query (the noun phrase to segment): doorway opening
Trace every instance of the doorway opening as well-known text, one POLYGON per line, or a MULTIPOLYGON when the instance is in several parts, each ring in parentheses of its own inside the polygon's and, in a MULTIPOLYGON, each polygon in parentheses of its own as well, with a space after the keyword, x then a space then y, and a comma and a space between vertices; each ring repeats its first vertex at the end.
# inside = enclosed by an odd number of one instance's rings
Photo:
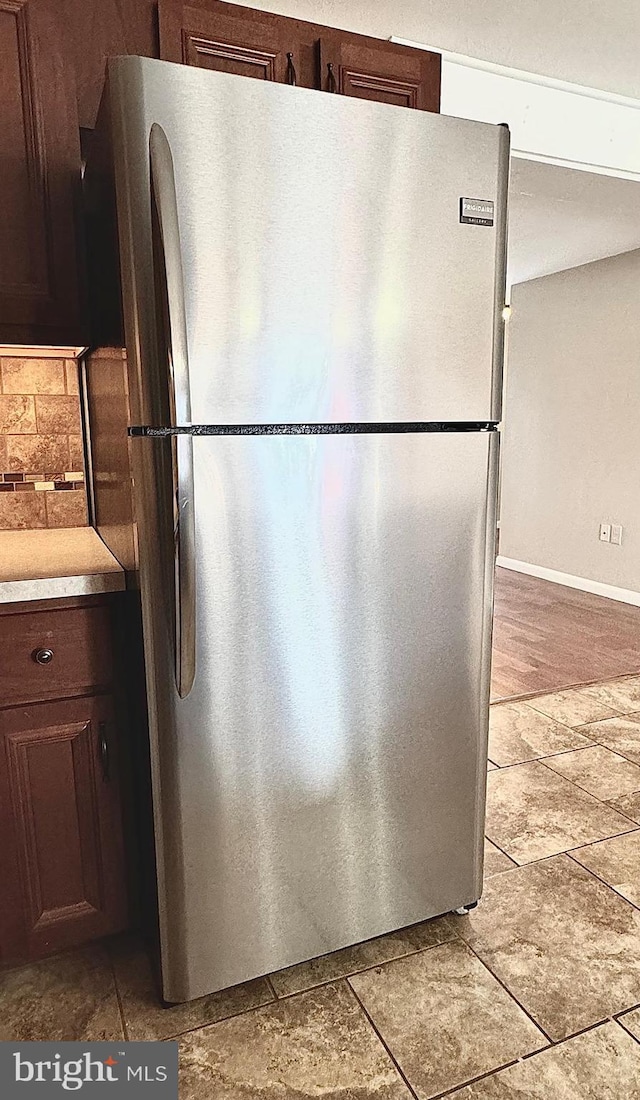
POLYGON ((537 162, 513 158, 510 197, 508 292, 510 314, 507 328, 492 687, 492 700, 531 695, 640 673, 640 321, 640 182, 537 162))

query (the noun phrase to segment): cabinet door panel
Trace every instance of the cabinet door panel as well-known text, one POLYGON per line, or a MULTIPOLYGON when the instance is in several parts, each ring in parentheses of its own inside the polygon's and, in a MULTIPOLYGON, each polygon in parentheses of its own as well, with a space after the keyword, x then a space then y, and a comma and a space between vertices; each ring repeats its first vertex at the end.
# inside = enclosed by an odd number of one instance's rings
POLYGON ((438 112, 440 107, 440 55, 396 44, 341 32, 329 32, 320 39, 320 63, 321 85, 324 90, 360 98, 416 109, 438 112))
POLYGON ((123 849, 117 776, 117 749, 112 704, 108 696, 0 711, 0 734, 3 749, 0 779, 3 849, 3 881, 9 885, 0 919, 0 941, 4 959, 33 958, 125 927, 126 920, 123 849))
POLYGON ((0 195, 0 341, 18 343, 81 343, 74 207, 80 180, 80 156, 76 104, 69 66, 63 65, 58 43, 61 24, 56 0, 0 0, 0 195))
POLYGON ((159 4, 160 56, 164 59, 245 76, 312 87, 316 84, 315 37, 307 31, 310 25, 288 18, 211 0, 205 4, 187 5, 178 0, 162 0, 159 4))
POLYGON ((221 19, 210 13, 187 8, 184 12, 185 24, 182 28, 182 60, 185 64, 272 81, 284 81, 286 68, 286 51, 279 42, 277 33, 267 25, 253 21, 225 18, 221 19))
POLYGON ((200 37, 190 34, 183 39, 185 64, 267 80, 280 81, 284 80, 284 63, 282 51, 272 47, 257 49, 226 41, 216 40, 212 37, 200 37))

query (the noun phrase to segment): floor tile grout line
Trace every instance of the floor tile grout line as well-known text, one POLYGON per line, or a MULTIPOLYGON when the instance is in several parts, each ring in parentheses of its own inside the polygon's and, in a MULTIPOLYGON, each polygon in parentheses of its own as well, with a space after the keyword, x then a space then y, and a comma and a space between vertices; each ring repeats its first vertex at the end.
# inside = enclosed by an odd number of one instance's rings
MULTIPOLYGON (((613 1022, 613 1018, 609 1015, 602 1018, 575 1031, 557 1040, 553 1040, 549 1048, 543 1049, 554 1049, 563 1045, 572 1040, 599 1028, 609 1022, 613 1022)), ((536 1051, 525 1054, 520 1061, 526 1061, 533 1057, 538 1053, 542 1053, 542 1051, 536 1051)))
POLYGON ((622 1021, 621 1019, 616 1019, 616 1023, 640 1046, 640 1038, 631 1031, 629 1029, 622 1021))
MULTIPOLYGON (((532 700, 526 704, 537 713, 562 725, 569 729, 577 729, 579 726, 573 726, 566 722, 562 722, 561 720, 534 706, 532 700)), ((593 721, 603 721, 615 718, 623 717, 623 715, 613 710, 613 708, 605 708, 606 709, 610 709, 612 713, 599 719, 593 719, 593 721)), ((588 722, 580 722, 580 726, 592 724, 588 722)), ((549 693, 553 695, 557 693, 549 693)))
MULTIPOLYGON (((624 761, 640 768, 638 761, 632 759, 594 740, 592 745, 566 750, 543 757, 535 757, 503 765, 495 765, 495 769, 504 772, 527 764, 536 763, 544 764, 552 772, 571 783, 579 790, 593 798, 600 804, 623 817, 635 823, 640 827, 640 823, 612 804, 613 799, 603 799, 582 787, 573 779, 558 771, 546 763, 547 760, 554 759, 558 756, 567 755, 573 752, 580 752, 592 747, 602 747, 618 756, 624 761)), ((640 785, 637 790, 625 792, 614 797, 617 799, 635 794, 640 794, 640 785)), ((488 781, 491 773, 486 776, 488 781)))
MULTIPOLYGON (((640 822, 636 819, 629 816, 629 815, 612 804, 612 802, 606 802, 602 804, 608 806, 617 813, 629 820, 632 824, 636 825, 636 828, 640 829, 640 822)), ((640 790, 639 792, 630 792, 633 794, 640 794, 640 790)), ((619 835, 625 835, 624 833, 619 835)), ((608 838, 602 838, 605 839, 610 839, 608 838)))
MULTIPOLYGON (((602 747, 607 747, 594 740, 592 743, 568 749, 564 749, 557 752, 549 753, 545 755, 529 757, 524 759, 510 762, 506 764, 498 765, 493 761, 496 770, 506 771, 510 768, 517 767, 524 764, 540 762, 576 752, 581 752, 591 748, 602 747)), ((622 756, 621 752, 615 754, 622 756)), ((614 752, 616 750, 608 750, 614 752)))
MULTIPOLYGON (((207 1022, 202 1022, 178 1031, 163 1035, 160 1040, 156 1035, 153 1040, 147 1038, 139 1041, 179 1041, 195 1032, 207 1030, 230 1020, 251 1015, 263 1009, 273 1008, 282 999, 277 998, 256 1004, 237 1012, 233 1011, 218 1018, 207 1022)), ((192 1002, 184 1002, 188 1004, 192 1002)))
MULTIPOLYGON (((621 751, 616 749, 612 749, 609 745, 599 741, 594 741, 592 747, 598 747, 603 748, 622 758, 626 762, 640 768, 640 764, 638 760, 630 757, 621 751)), ((633 791, 623 792, 623 794, 632 794, 640 792, 640 786, 637 791, 633 791)), ((581 749, 573 751, 583 751, 581 749)), ((618 795, 617 797, 622 797, 622 795, 618 795)), ((585 746, 586 748, 591 746, 585 746)))
MULTIPOLYGON (((489 841, 498 851, 513 863, 513 868, 509 868, 509 870, 519 866, 505 850, 501 846, 491 839, 488 835, 484 834, 484 839, 489 841)), ((483 889, 486 884, 483 880, 483 889)))
POLYGON ((503 980, 481 956, 469 942, 461 935, 460 937, 467 948, 478 960, 481 964, 494 978, 542 1035, 549 1045, 555 1045, 555 1042, 533 1016, 529 1010, 521 1003, 515 995, 508 987, 503 980))
POLYGON ((584 848, 592 846, 596 844, 604 843, 605 841, 617 839, 627 836, 634 832, 640 832, 640 825, 636 825, 636 829, 624 830, 623 832, 614 834, 613 835, 586 842, 565 850, 561 854, 572 855, 572 853, 579 851, 584 848))
MULTIPOLYGON (((617 1021, 617 1015, 624 1015, 633 1011, 636 1007, 640 1008, 640 1004, 619 1010, 619 1014, 611 1014, 556 1040, 549 1036, 542 1026, 536 1020, 487 963, 478 953, 467 940, 463 940, 466 945, 486 968, 505 989, 522 1010, 548 1040, 548 1045, 535 1051, 528 1052, 520 1057, 517 1061, 525 1061, 546 1050, 562 1045, 568 1041, 597 1028, 609 1021, 617 1021)), ((438 1100, 434 1096, 431 1100, 438 1100)), ((499 1072, 495 1070, 490 1072, 499 1072)))
MULTIPOLYGON (((524 706, 547 719, 556 723, 564 728, 571 730, 578 727, 571 725, 569 721, 561 719, 535 706, 536 700, 545 698, 550 694, 563 694, 570 691, 579 690, 570 688, 568 689, 560 689, 556 692, 549 692, 530 697, 513 699, 491 703, 490 706, 514 706, 519 705, 524 706)), ((592 719, 592 721, 602 721, 616 717, 623 717, 611 708, 607 708, 605 704, 601 704, 607 709, 611 710, 611 713, 605 717, 598 719, 592 719)), ((582 721, 579 725, 585 725, 590 723, 582 721)), ((592 686, 598 686, 602 682, 597 682, 592 686)))
MULTIPOLYGON (((613 812, 618 812, 610 804, 579 785, 575 780, 558 771, 546 764, 546 760, 551 759, 558 755, 565 755, 565 753, 560 754, 554 754, 548 757, 539 757, 504 766, 498 768, 501 772, 505 772, 513 768, 520 767, 528 764, 539 763, 543 765, 557 776, 572 784, 575 788, 609 809, 613 812)), ((568 752, 578 752, 585 751, 590 747, 598 747, 598 742, 594 745, 572 750, 568 750, 568 752)), ((630 792, 624 792, 627 794, 640 793, 640 786, 638 791, 630 792)), ((626 757, 622 757, 626 762, 633 763, 633 761, 628 761, 626 757)), ((622 812, 620 816, 627 817, 622 812)), ((622 754, 613 754, 622 756, 623 755, 622 754)), ((489 772, 488 779, 491 774, 489 772)), ((634 821, 630 817, 629 820, 634 821)))
MULTIPOLYGON (((595 748, 601 748, 618 757, 625 762, 631 764, 640 769, 640 765, 626 756, 621 752, 601 742, 592 739, 590 744, 581 746, 555 753, 550 753, 545 756, 532 758, 543 762, 560 756, 569 755, 573 753, 581 753, 589 751, 595 748)), ((636 793, 634 792, 622 792, 625 793, 636 793)))
POLYGON ((280 999, 277 994, 274 986, 272 980, 271 974, 266 974, 265 979, 266 983, 272 995, 274 1001, 278 1001, 280 999))
MULTIPOLYGON (((604 1026, 608 1023, 615 1023, 619 1022, 613 1014, 599 1019, 599 1020, 565 1036, 560 1039, 551 1041, 550 1045, 539 1050, 528 1052, 517 1061, 522 1062, 528 1061, 549 1050, 553 1050, 566 1044, 575 1039, 598 1029, 604 1026)), ((634 1010, 633 1009, 624 1009, 621 1014, 624 1014, 634 1010)))
MULTIPOLYGON (((428 1098, 428 1100, 441 1100, 456 1093, 461 1089, 470 1087, 482 1081, 497 1075, 499 1073, 518 1064, 523 1059, 514 1059, 506 1063, 500 1065, 496 1068, 455 1085, 428 1098)), ((536 1051, 535 1053, 540 1053, 540 1051, 536 1051)))
MULTIPOLYGON (((577 728, 570 725, 566 722, 560 720, 533 706, 533 702, 536 697, 521 699, 490 703, 490 707, 506 706, 519 704, 526 706, 536 714, 558 725, 567 730, 572 731, 577 728)), ((621 715, 613 714, 608 717, 621 717, 621 715)), ((580 723, 586 725, 590 723, 580 723)), ((607 719, 599 719, 603 721, 607 719)), ((543 696, 536 696, 539 698, 543 696)))
POLYGON ((614 1015, 611 1019, 615 1022, 640 1045, 640 1037, 632 1032, 623 1022, 623 1017, 640 1008, 640 1004, 630 1009, 625 1009, 619 1014, 614 1015))
MULTIPOLYGON (((352 970, 345 974, 337 975, 315 984, 293 992, 280 995, 276 995, 278 1002, 340 981, 348 981, 349 978, 381 968, 400 960, 422 954, 460 938, 452 928, 452 936, 448 939, 443 940, 436 943, 412 949, 400 955, 382 961, 371 963, 360 969, 352 970)), ((451 911, 436 917, 427 919, 432 920, 451 919, 451 911)))
POLYGON ((584 722, 577 726, 571 728, 580 733, 583 729, 596 727, 612 721, 624 720, 630 718, 640 718, 640 706, 631 711, 626 711, 612 715, 606 718, 595 719, 589 722, 584 722))
MULTIPOLYGON (((602 741, 598 740, 595 737, 591 739, 594 747, 599 747, 604 748, 618 756, 622 757, 626 761, 639 767, 640 767, 640 762, 619 749, 614 749, 608 744, 602 741)), ((577 731, 587 727, 576 727, 577 731)), ((640 718, 640 713, 636 716, 640 718)), ((619 716, 622 717, 631 717, 629 716, 619 716)), ((628 793, 637 793, 635 792, 625 792, 628 793)), ((638 731, 640 735, 640 726, 638 731)), ((581 750, 573 750, 577 752, 581 750)))
MULTIPOLYGON (((543 699, 549 696, 584 690, 585 688, 605 686, 612 681, 596 681, 591 684, 581 685, 577 688, 561 688, 554 691, 538 693, 532 696, 520 696, 507 698, 490 702, 490 707, 507 707, 524 706, 535 711, 549 720, 567 729, 576 729, 567 721, 556 717, 541 710, 533 705, 537 699, 543 699)), ((613 710, 607 718, 595 719, 591 721, 604 721, 614 717, 623 717, 623 713, 619 714, 605 704, 599 704, 606 709, 613 710)), ((581 725, 589 724, 589 722, 582 722, 581 725)))
MULTIPOLYGON (((232 1019, 236 1019, 276 1005, 282 999, 274 995, 271 1000, 260 1002, 238 1011, 233 1011, 226 1013, 215 1019, 198 1023, 175 1032, 170 1032, 160 1037, 156 1036, 146 1036, 141 1040, 135 1041, 178 1041, 196 1031, 202 1031, 232 1019)), ((157 995, 153 1007, 158 1007, 161 999, 157 995)), ((174 1007, 178 1008, 185 1004, 190 1004, 194 1002, 182 1002, 174 1007)), ((268 975, 262 975, 263 978, 268 978, 268 975)), ((171 1011, 170 1007, 167 1011, 171 1011)))
MULTIPOLYGON (((640 905, 633 902, 622 894, 616 887, 609 883, 599 874, 580 862, 573 854, 581 849, 574 849, 566 853, 573 862, 591 874, 593 878, 609 889, 634 909, 640 911, 640 905)), ((591 847, 595 844, 602 843, 606 841, 597 841, 590 845, 586 845, 582 847, 591 847)), ((617 838, 605 838, 606 840, 617 838)), ((620 834, 624 836, 629 834, 620 834)))
POLYGON ((492 701, 492 705, 521 701, 527 702, 535 698, 540 698, 547 695, 579 690, 590 687, 613 683, 634 678, 640 676, 640 670, 624 673, 615 676, 580 682, 553 688, 552 687, 542 690, 501 697, 492 701))
MULTIPOLYGON (((524 869, 564 855, 571 855, 571 853, 596 844, 626 836, 634 832, 640 831, 640 824, 635 823, 629 818, 631 824, 635 824, 635 828, 630 829, 605 837, 599 838, 576 845, 572 848, 560 850, 519 864, 507 851, 503 852, 515 863, 514 867, 507 869, 499 874, 510 873, 518 869, 524 869)), ((487 836, 491 843, 495 844, 491 837, 487 836)))
MULTIPOLYGON (((557 775, 571 783, 579 790, 588 795, 604 806, 608 806, 607 802, 600 798, 592 792, 581 786, 576 780, 571 778, 556 770, 545 762, 545 761, 553 758, 547 757, 545 758, 541 758, 536 761, 544 765, 548 770, 553 772, 557 775)), ((574 750, 571 751, 580 752, 587 751, 588 747, 583 748, 574 750)), ((639 793, 636 791, 631 792, 622 792, 625 794, 639 793)), ((628 763, 634 763, 625 759, 627 758, 622 757, 623 760, 628 763)), ((606 746, 595 746, 593 747, 604 747, 606 746)), ((636 767, 640 767, 640 765, 635 764, 636 767)), ((623 797, 619 795, 615 797, 623 797)), ((640 791, 640 786, 637 790, 640 791)))
POLYGON ((417 1090, 414 1089, 398 1061, 393 1054, 389 1046, 377 1027, 368 1011, 353 987, 347 977, 343 980, 350 991, 353 998, 363 1014, 377 1038, 386 1052, 397 1072, 409 1091, 410 1096, 416 1100, 420 1100, 417 1090))
POLYGON ((107 945, 106 948, 108 955, 114 985, 124 1038, 125 1041, 129 1041, 129 1032, 124 1010, 123 1000, 119 986, 116 969, 114 956, 110 945, 107 945))

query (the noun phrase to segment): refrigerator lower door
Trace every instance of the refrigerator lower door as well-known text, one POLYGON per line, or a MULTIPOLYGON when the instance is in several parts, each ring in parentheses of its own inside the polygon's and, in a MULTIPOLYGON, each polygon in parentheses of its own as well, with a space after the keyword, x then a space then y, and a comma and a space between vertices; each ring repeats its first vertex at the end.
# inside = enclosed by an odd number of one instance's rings
MULTIPOLYGON (((193 438, 195 522, 195 681, 190 693, 181 699, 176 688, 173 602, 179 602, 165 502, 147 483, 145 520, 141 527, 141 567, 150 698, 164 998, 184 1001, 430 917, 477 899, 481 894, 497 433, 452 434, 202 437, 193 438)), ((136 440, 147 478, 166 466, 171 440, 136 440)))

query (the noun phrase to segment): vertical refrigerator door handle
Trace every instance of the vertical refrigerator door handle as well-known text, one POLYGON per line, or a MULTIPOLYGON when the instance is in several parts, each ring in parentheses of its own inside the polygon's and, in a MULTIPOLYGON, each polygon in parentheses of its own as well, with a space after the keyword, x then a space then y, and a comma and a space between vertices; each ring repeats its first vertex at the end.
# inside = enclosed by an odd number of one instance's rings
MULTIPOLYGON (((152 197, 155 203, 161 241, 164 271, 158 273, 165 281, 168 328, 170 408, 173 421, 178 426, 191 425, 188 349, 183 277, 174 168, 171 150, 164 130, 157 124, 152 125, 149 139, 152 197)), ((175 673, 177 690, 182 699, 188 695, 194 683, 196 668, 196 602, 194 494, 193 477, 193 451, 191 435, 181 435, 173 440, 175 593, 175 673)))

